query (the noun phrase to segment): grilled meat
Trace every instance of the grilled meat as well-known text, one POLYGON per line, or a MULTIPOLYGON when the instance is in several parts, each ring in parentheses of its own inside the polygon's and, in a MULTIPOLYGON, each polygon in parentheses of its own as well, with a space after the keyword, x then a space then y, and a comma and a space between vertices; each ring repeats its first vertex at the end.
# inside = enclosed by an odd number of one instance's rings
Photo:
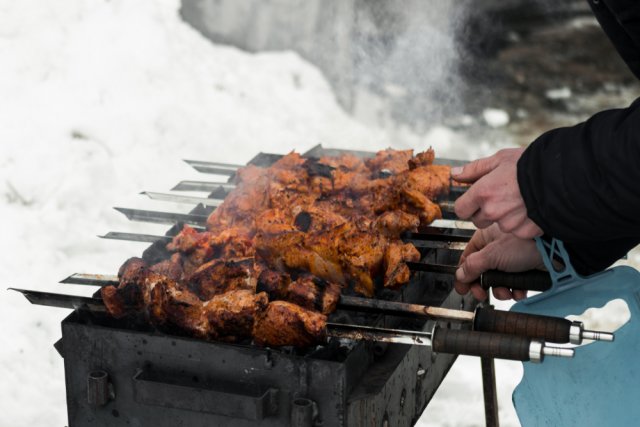
POLYGON ((275 301, 269 303, 265 310, 257 314, 253 327, 253 333, 254 341, 258 344, 268 346, 292 346, 305 347, 322 343, 326 337, 326 316, 322 314, 308 310, 290 302, 282 301, 275 301))
POLYGON ((335 311, 341 295, 341 286, 335 283, 329 282, 318 277, 308 274, 300 275, 296 280, 292 280, 289 274, 270 270, 264 270, 259 276, 257 284, 257 292, 266 292, 271 301, 280 300, 285 300, 291 302, 308 309, 318 311, 323 314, 327 315, 335 311))
MULTIPOLYGON (((324 337, 326 316, 301 307, 292 303, 281 301, 269 303, 266 292, 255 293, 252 289, 235 289, 214 296, 206 301, 202 301, 197 295, 168 278, 158 275, 143 265, 137 259, 129 262, 118 287, 112 286, 103 288, 102 296, 109 313, 116 318, 133 311, 145 312, 153 325, 164 328, 178 328, 195 337, 228 341, 238 341, 253 336, 255 341, 263 345, 273 346, 294 345, 302 347, 320 342, 324 337), (131 290, 138 290, 133 293, 133 298, 129 298, 131 290)), ((334 290, 321 297, 321 305, 335 308, 339 291, 334 290)), ((302 292, 303 287, 298 285, 289 290, 293 298, 306 303, 312 300, 302 292)))
POLYGON ((231 290, 247 289, 255 292, 255 285, 254 262, 253 258, 246 258, 235 260, 215 259, 202 265, 186 279, 188 288, 204 301, 208 300, 217 295, 223 294, 231 290))
POLYGON ((176 327, 197 337, 235 341, 253 336, 256 342, 266 345, 311 345, 323 341, 326 315, 335 310, 342 288, 348 286, 362 295, 373 296, 378 285, 395 289, 410 281, 410 272, 406 262, 419 260, 420 255, 413 245, 401 242, 402 233, 415 230, 441 217, 440 207, 431 201, 447 192, 450 184, 449 167, 433 165, 433 149, 413 156, 412 150, 398 151, 389 149, 377 153, 375 157, 365 160, 350 155, 307 160, 295 153, 288 154, 267 168, 249 166, 238 169, 235 178, 236 187, 207 219, 207 231, 200 232, 186 225, 166 247, 173 253, 170 258, 150 267, 138 258, 128 260, 119 271, 120 285, 103 288, 102 295, 109 312, 117 318, 132 312, 144 313, 152 324, 162 327, 176 327))

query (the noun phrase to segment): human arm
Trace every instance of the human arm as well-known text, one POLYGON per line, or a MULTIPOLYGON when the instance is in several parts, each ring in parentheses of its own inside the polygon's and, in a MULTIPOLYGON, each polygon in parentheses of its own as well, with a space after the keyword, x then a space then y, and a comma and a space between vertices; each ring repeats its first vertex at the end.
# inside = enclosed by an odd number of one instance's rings
POLYGON ((609 110, 597 114, 587 121, 573 127, 555 129, 542 135, 524 151, 504 150, 493 156, 466 165, 462 174, 453 174, 453 178, 476 183, 456 203, 456 212, 461 217, 472 218, 478 226, 485 227, 492 221, 498 223, 503 231, 511 231, 520 237, 529 238, 544 233, 564 241, 573 265, 580 274, 589 274, 604 269, 623 255, 640 241, 640 100, 625 109, 609 110), (528 219, 538 228, 513 229, 504 222, 513 216, 513 212, 517 213, 519 224, 525 224, 528 219), (525 207, 524 215, 521 206, 525 207))
POLYGON ((625 109, 609 110, 597 114, 585 122, 573 127, 556 129, 545 133, 529 146, 518 162, 518 181, 529 218, 539 225, 546 234, 564 241, 574 267, 583 275, 601 270, 617 260, 640 241, 640 100, 625 109))

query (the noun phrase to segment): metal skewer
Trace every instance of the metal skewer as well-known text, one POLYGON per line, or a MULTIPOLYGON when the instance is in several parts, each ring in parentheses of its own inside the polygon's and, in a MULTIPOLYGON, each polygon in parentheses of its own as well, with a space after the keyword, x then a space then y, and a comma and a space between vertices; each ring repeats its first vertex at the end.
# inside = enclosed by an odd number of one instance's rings
POLYGON ((129 219, 135 221, 147 222, 165 224, 185 223, 197 227, 203 227, 206 223, 207 215, 185 214, 157 211, 152 211, 137 209, 114 207, 114 209, 124 214, 129 219))
POLYGON ((585 340, 614 341, 614 334, 609 332, 586 330, 581 322, 573 322, 563 318, 497 310, 491 308, 478 307, 474 312, 398 302, 348 296, 342 295, 339 302, 339 307, 343 309, 354 309, 388 315, 418 318, 429 318, 471 322, 475 331, 509 334, 544 340, 545 342, 580 344, 585 340))
POLYGON ((154 243, 157 241, 163 241, 168 242, 172 240, 172 236, 165 236, 142 234, 137 233, 119 232, 109 232, 106 234, 98 237, 105 239, 118 240, 138 242, 149 243, 154 243))
MULTIPOLYGON (((154 192, 144 191, 139 194, 148 196, 151 199, 177 203, 194 204, 201 204, 212 207, 219 207, 224 201, 224 199, 188 196, 177 194, 154 192)), ((454 202, 443 201, 438 203, 442 211, 451 213, 454 212, 454 202)), ((464 226, 467 227, 466 221, 464 226)))
POLYGON ((327 334, 332 337, 352 339, 426 346, 432 347, 434 352, 458 354, 514 360, 538 362, 542 362, 545 356, 569 358, 574 357, 575 351, 568 348, 549 346, 540 341, 522 337, 465 330, 455 330, 436 327, 430 332, 389 329, 366 326, 343 324, 327 323, 327 334))
POLYGON ((139 194, 148 196, 150 199, 155 200, 165 201, 177 203, 194 204, 201 204, 212 207, 217 207, 221 205, 224 201, 223 199, 218 199, 203 197, 198 197, 188 196, 166 193, 144 191, 139 194))
MULTIPOLYGON (((131 220, 164 224, 173 224, 179 222, 201 227, 206 225, 207 215, 184 214, 160 211, 153 211, 137 209, 114 207, 114 209, 122 213, 131 220)), ((474 230, 476 229, 472 222, 467 221, 439 219, 434 221, 431 225, 436 228, 451 229, 474 230)))
POLYGON ((189 191, 210 192, 221 188, 227 192, 234 189, 236 187, 235 184, 226 182, 218 182, 196 181, 184 180, 186 181, 182 181, 172 188, 172 191, 189 191))
MULTIPOLYGON (((325 330, 327 336, 345 339, 378 341, 402 344, 430 346, 437 352, 499 358, 514 360, 541 362, 545 356, 553 356, 570 358, 574 356, 574 349, 547 346, 543 342, 523 337, 464 330, 454 330, 435 327, 433 332, 414 331, 345 324, 331 323, 327 322, 325 330)), ((94 312, 102 313, 107 311, 103 301, 97 298, 79 296, 10 288, 23 294, 32 304, 71 309, 88 310, 94 312)))
MULTIPOLYGON (((163 241, 168 242, 172 240, 173 236, 165 236, 144 234, 125 232, 109 232, 104 235, 98 237, 106 239, 127 241, 147 243, 153 243, 157 241, 163 241)), ((437 241, 421 240, 412 242, 417 248, 436 249, 441 249, 457 251, 463 251, 466 246, 466 243, 458 242, 452 242, 436 240, 437 241)))
POLYGON ((223 175, 232 175, 240 168, 246 165, 241 165, 225 163, 211 162, 202 161, 196 160, 187 160, 183 160, 199 172, 204 173, 223 175))
MULTIPOLYGON (((480 307, 473 312, 407 303, 341 295, 338 307, 343 309, 377 313, 394 316, 430 319, 441 319, 455 321, 472 322, 473 330, 486 332, 510 334, 532 338, 541 339, 547 342, 581 344, 584 339, 607 341, 614 341, 614 334, 600 331, 585 330, 583 324, 579 322, 572 322, 566 319, 547 316, 532 315, 514 312, 503 311, 480 307)), ((76 273, 59 282, 65 284, 76 284, 96 286, 119 286, 118 276, 94 274, 80 274, 76 273)))
MULTIPOLYGON (((203 173, 232 176, 238 169, 247 166, 243 165, 219 162, 213 162, 197 160, 189 160, 186 159, 182 160, 199 172, 203 173)), ((450 191, 459 194, 463 193, 470 187, 462 185, 450 185, 450 191)))

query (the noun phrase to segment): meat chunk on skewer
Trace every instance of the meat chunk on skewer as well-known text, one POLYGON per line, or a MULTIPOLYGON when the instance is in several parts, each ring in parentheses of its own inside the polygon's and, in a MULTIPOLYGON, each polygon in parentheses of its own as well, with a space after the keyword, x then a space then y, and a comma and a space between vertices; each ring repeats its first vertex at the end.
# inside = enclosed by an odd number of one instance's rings
POLYGON ((227 260, 223 259, 215 259, 202 265, 191 275, 186 280, 187 285, 191 291, 204 301, 208 300, 217 295, 223 294, 231 290, 246 289, 254 291, 256 282, 253 258, 227 260))
POLYGON ((322 314, 305 309, 295 304, 284 301, 275 301, 269 303, 265 310, 256 315, 253 331, 254 340, 258 345, 273 346, 292 346, 305 347, 322 343, 326 338, 326 316, 322 314))
POLYGON ((303 274, 296 279, 292 281, 289 274, 270 270, 265 270, 259 275, 257 286, 257 292, 263 291, 267 293, 271 301, 279 300, 283 300, 291 302, 308 309, 315 310, 327 315, 335 311, 341 295, 341 288, 338 284, 329 282, 318 277, 307 274, 303 274))
POLYGON ((406 262, 416 262, 420 260, 420 253, 412 244, 408 244, 393 242, 388 246, 384 256, 384 286, 390 288, 394 289, 409 281, 411 272, 406 262))

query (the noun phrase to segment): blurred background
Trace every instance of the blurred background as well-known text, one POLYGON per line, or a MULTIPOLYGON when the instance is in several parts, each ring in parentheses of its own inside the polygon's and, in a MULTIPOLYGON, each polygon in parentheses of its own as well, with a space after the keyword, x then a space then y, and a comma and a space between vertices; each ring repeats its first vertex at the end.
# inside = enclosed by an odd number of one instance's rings
MULTIPOLYGON (((462 0, 68 0, 64 2, 0 0, 0 215, 4 224, 0 277, 3 285, 61 292, 91 292, 56 283, 73 272, 115 273, 123 260, 140 254, 145 245, 101 240, 94 236, 113 230, 160 233, 167 227, 127 222, 110 206, 159 207, 139 197, 140 190, 165 191, 181 179, 203 179, 180 160, 188 158, 244 164, 258 152, 303 152, 320 142, 327 147, 375 150, 387 147, 422 150, 432 145, 441 158, 475 159, 505 147, 526 145, 547 129, 577 123, 599 110, 626 106, 639 94, 639 87, 593 18, 586 1, 462 0)), ((31 306, 21 296, 2 290, 0 294, 0 426, 66 426, 63 361, 53 348, 65 311, 31 306)), ((479 361, 461 356, 419 422, 421 426, 482 426, 483 410, 479 361)), ((497 364, 501 425, 519 426, 510 396, 521 375, 521 364, 502 362, 497 364)))

